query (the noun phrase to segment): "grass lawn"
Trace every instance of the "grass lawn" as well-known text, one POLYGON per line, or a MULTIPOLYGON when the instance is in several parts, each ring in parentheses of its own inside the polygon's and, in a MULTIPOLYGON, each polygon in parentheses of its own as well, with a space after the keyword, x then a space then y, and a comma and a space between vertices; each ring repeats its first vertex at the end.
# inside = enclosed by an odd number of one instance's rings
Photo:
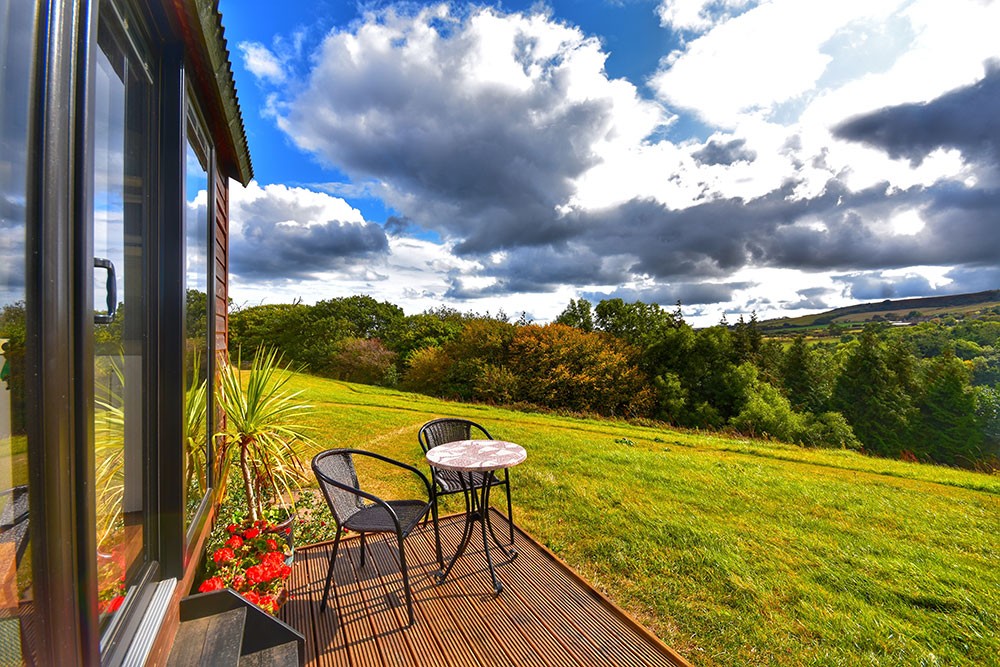
MULTIPOLYGON (((310 418, 320 447, 355 447, 373 450, 427 469, 415 437, 421 424, 437 416, 460 416, 482 423, 495 437, 521 443, 530 453, 527 461, 512 471, 515 520, 687 658, 699 665, 919 665, 1000 664, 1000 477, 866 457, 848 451, 808 450, 786 445, 627 425, 619 422, 544 416, 464 404, 302 375, 294 381, 318 411, 310 418)), ((364 479, 375 493, 392 497, 416 497, 419 481, 394 474, 364 479)))

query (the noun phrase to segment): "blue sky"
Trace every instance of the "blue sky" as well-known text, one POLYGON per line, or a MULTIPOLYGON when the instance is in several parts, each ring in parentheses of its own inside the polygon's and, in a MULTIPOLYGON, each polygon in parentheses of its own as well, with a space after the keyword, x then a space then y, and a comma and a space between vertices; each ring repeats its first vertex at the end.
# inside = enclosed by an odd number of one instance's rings
POLYGON ((812 3, 795 0, 660 0, 479 4, 220 1, 255 172, 255 182, 232 191, 232 295, 239 304, 321 299, 364 293, 399 304, 409 313, 444 304, 466 310, 519 313, 550 321, 572 298, 619 297, 670 304, 681 299, 686 316, 698 324, 713 324, 723 313, 794 314, 860 301, 1000 288, 1000 17, 1000 2, 921 0, 877 0, 812 3))

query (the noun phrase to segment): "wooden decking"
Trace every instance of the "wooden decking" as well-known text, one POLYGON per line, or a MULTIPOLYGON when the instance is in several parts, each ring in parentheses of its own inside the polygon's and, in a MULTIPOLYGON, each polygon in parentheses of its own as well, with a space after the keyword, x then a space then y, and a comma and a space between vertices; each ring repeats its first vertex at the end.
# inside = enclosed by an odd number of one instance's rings
MULTIPOLYGON (((402 582, 391 541, 379 537, 369 540, 366 568, 359 568, 359 540, 343 541, 334 574, 339 596, 331 594, 326 613, 320 613, 319 606, 331 545, 318 545, 297 551, 290 580, 292 597, 282 610, 280 617, 305 635, 307 665, 366 667, 530 665, 549 666, 617 666, 651 667, 688 664, 682 658, 590 586, 526 533, 516 529, 517 558, 496 567, 505 589, 499 597, 494 597, 481 545, 475 538, 444 584, 436 585, 431 575, 438 569, 433 553, 433 534, 429 527, 411 534, 406 543, 416 620, 414 626, 403 629, 406 613, 402 582)), ((451 516, 440 522, 446 558, 452 552, 461 536, 462 516, 451 516)), ((499 536, 508 533, 504 516, 494 511, 492 517, 499 536)))

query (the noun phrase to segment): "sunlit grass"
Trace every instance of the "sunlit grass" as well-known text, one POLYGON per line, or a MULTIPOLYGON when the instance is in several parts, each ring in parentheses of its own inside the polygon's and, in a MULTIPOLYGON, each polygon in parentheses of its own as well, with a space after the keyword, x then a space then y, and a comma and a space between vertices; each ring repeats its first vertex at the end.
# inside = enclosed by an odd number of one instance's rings
MULTIPOLYGON (((360 447, 426 468, 416 437, 420 424, 437 416, 462 416, 484 424, 495 437, 520 442, 530 453, 527 461, 512 472, 516 521, 692 661, 708 665, 1000 664, 1000 535, 1000 477, 897 461, 867 458, 849 451, 807 450, 782 444, 634 426, 624 423, 521 413, 299 375, 294 384, 318 410, 310 419, 319 447, 360 447)), ((364 480, 374 492, 396 498, 419 493, 419 482, 404 475, 381 475, 364 480)))

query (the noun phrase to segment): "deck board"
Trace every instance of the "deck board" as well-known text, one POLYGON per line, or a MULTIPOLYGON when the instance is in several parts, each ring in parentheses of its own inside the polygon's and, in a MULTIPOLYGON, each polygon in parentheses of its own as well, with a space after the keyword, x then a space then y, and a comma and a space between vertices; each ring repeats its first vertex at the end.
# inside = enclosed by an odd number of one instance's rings
MULTIPOLYGON (((492 553, 504 589, 500 597, 494 596, 478 531, 444 584, 435 583, 434 535, 430 527, 416 530, 405 543, 414 603, 415 625, 404 629, 407 617, 395 539, 369 535, 365 568, 360 568, 360 541, 355 537, 342 541, 334 573, 336 596, 332 590, 325 614, 319 608, 332 544, 323 544, 298 549, 289 583, 293 596, 281 611, 280 617, 306 636, 306 664, 318 667, 383 667, 412 665, 450 667, 505 665, 544 665, 550 667, 665 667, 688 664, 678 654, 664 645, 519 528, 514 531, 518 558, 508 562, 498 550, 492 553)), ((441 519, 442 542, 446 556, 453 552, 461 535, 463 516, 457 515, 441 519)), ((507 534, 506 517, 495 511, 491 514, 499 537, 507 534)))

